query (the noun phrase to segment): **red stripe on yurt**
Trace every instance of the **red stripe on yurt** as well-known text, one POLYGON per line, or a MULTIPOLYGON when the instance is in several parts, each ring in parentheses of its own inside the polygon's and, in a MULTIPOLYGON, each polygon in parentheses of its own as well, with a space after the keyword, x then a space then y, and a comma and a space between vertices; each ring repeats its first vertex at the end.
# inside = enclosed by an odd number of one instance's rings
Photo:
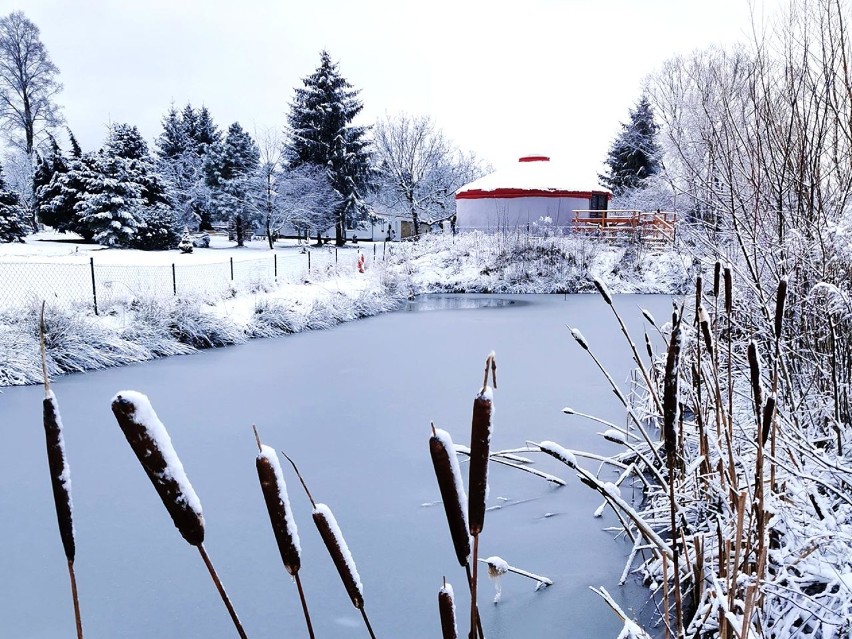
POLYGON ((474 190, 464 191, 456 194, 454 199, 501 199, 531 197, 558 198, 566 198, 587 199, 594 195, 603 195, 607 196, 607 200, 611 199, 612 194, 604 191, 577 191, 501 188, 490 191, 474 190))
POLYGON ((550 157, 541 155, 534 155, 532 156, 526 156, 519 158, 519 162, 527 162, 546 161, 550 161, 550 157))

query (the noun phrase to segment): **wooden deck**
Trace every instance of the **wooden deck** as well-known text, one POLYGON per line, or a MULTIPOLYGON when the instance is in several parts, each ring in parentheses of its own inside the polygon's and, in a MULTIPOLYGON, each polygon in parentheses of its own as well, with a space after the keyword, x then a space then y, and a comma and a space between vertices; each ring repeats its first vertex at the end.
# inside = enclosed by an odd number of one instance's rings
POLYGON ((670 212, 645 212, 633 210, 573 210, 573 228, 574 232, 614 239, 619 238, 633 238, 654 243, 670 243, 675 239, 676 223, 676 213, 670 212))

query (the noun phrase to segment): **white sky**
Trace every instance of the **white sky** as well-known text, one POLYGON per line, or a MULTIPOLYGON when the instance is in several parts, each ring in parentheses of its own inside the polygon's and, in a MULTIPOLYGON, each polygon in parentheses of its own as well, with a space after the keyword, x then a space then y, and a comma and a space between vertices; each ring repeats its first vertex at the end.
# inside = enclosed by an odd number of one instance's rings
MULTIPOLYGON (((86 151, 101 146, 109 121, 134 123, 150 141, 161 131, 160 122, 171 102, 207 106, 221 130, 237 119, 248 131, 282 127, 294 87, 318 65, 320 49, 327 48, 343 74, 362 93, 365 123, 399 110, 430 115, 461 148, 472 150, 499 169, 527 153, 544 153, 564 163, 581 184, 593 182, 612 139, 641 91, 643 78, 670 56, 714 43, 731 43, 749 31, 748 0, 518 0, 514 1, 446 0, 412 3, 396 0, 329 0, 296 2, 277 0, 0 0, 0 15, 20 8, 41 30, 41 38, 58 68, 64 89, 59 99, 68 123, 86 151)), ((775 6, 780 0, 757 0, 761 6, 775 6)))

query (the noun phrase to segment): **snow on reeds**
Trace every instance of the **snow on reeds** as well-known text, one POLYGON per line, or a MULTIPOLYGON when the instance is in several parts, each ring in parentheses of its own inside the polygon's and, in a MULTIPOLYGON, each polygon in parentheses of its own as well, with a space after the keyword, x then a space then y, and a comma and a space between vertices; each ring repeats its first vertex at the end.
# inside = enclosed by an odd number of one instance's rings
POLYGON ((456 620, 456 609, 453 589, 451 585, 444 580, 444 583, 438 594, 439 613, 442 631, 442 639, 458 639, 458 634, 456 620))

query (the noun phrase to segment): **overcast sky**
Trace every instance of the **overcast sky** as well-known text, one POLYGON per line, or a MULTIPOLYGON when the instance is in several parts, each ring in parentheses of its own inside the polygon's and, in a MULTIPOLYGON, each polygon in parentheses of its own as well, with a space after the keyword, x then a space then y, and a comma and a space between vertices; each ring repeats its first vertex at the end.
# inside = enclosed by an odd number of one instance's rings
MULTIPOLYGON (((336 0, 294 2, 273 0, 1 0, 0 14, 20 9, 40 28, 42 39, 59 71, 64 90, 59 96, 67 122, 86 151, 101 146, 109 121, 134 123, 150 141, 159 133, 161 119, 171 103, 207 105, 220 129, 237 120, 250 131, 282 127, 294 87, 317 67, 320 49, 327 48, 343 74, 362 94, 365 124, 397 111, 431 115, 453 141, 499 168, 528 153, 543 153, 565 163, 580 185, 593 183, 611 141, 640 93, 643 79, 669 57, 714 43, 730 43, 745 36, 749 29, 748 0, 530 0, 502 1, 433 0, 427 2, 336 0)), ((776 0, 758 0, 761 6, 774 6, 776 0)))

